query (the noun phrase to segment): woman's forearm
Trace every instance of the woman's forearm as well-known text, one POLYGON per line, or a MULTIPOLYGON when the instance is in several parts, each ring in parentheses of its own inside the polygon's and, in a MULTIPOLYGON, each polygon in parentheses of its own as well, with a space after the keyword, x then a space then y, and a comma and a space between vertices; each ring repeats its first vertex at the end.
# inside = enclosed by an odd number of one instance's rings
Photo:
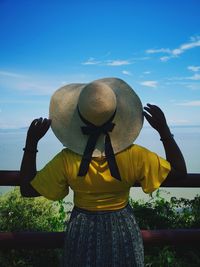
POLYGON ((165 150, 166 156, 166 158, 170 163, 174 170, 180 174, 180 176, 184 177, 187 173, 187 171, 185 161, 180 149, 179 148, 170 131, 169 127, 167 127, 161 132, 159 132, 161 140, 163 144, 165 150))
POLYGON ((33 143, 28 142, 27 141, 24 149, 24 153, 22 161, 20 170, 20 174, 21 182, 20 189, 22 196, 29 197, 33 197, 41 195, 35 190, 34 190, 30 184, 31 181, 35 176, 37 172, 36 167, 36 161, 37 147, 37 143, 33 143))

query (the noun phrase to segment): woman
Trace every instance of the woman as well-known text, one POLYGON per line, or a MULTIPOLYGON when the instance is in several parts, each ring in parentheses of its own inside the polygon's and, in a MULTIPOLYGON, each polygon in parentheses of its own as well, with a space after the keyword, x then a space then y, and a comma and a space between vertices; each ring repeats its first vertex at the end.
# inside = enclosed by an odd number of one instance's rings
POLYGON ((74 192, 74 206, 66 232, 63 262, 63 266, 90 267, 121 267, 144 266, 143 244, 140 232, 134 217, 133 211, 128 203, 129 191, 136 181, 140 182, 144 192, 150 193, 157 189, 165 179, 182 179, 186 174, 186 168, 183 156, 170 131, 163 113, 157 106, 148 104, 143 110, 141 101, 131 87, 122 80, 114 78, 106 78, 87 84, 70 84, 56 91, 51 100, 50 107, 50 119, 37 119, 32 122, 28 131, 21 168, 21 194, 26 197, 30 197, 42 195, 51 200, 63 199, 68 193, 69 185, 74 192), (36 172, 36 157, 38 141, 42 138, 51 126, 58 139, 67 147, 59 153, 40 171, 36 172), (143 114, 151 125, 159 134, 164 146, 167 160, 160 157, 156 154, 140 146, 133 144, 143 125, 143 114))

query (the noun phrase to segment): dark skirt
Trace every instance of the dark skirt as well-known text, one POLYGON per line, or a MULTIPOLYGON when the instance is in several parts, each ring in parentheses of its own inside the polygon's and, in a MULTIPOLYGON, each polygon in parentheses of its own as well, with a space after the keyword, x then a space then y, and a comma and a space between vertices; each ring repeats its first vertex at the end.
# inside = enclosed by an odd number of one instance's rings
POLYGON ((144 267, 144 258, 142 236, 134 217, 133 208, 128 204, 125 208, 115 211, 88 211, 74 207, 66 230, 64 251, 63 260, 63 266, 66 267, 144 267))

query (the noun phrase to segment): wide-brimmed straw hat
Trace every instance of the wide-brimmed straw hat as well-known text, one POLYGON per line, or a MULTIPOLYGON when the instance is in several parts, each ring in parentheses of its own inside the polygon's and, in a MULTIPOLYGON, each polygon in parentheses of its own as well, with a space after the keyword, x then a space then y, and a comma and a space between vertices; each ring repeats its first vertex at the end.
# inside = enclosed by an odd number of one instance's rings
MULTIPOLYGON (((127 83, 120 79, 116 78, 104 78, 85 84, 76 83, 63 86, 54 93, 51 99, 49 112, 49 116, 52 121, 51 126, 53 131, 56 136, 64 146, 77 153, 83 156, 88 140, 88 135, 83 133, 84 126, 89 122, 99 127, 109 121, 113 123, 113 128, 109 131, 109 135, 114 153, 115 154, 130 146, 135 140, 139 134, 143 124, 143 111, 142 104, 139 98, 132 88, 127 83)), ((97 157, 105 155, 105 133, 102 133, 98 138, 92 156, 97 157)))

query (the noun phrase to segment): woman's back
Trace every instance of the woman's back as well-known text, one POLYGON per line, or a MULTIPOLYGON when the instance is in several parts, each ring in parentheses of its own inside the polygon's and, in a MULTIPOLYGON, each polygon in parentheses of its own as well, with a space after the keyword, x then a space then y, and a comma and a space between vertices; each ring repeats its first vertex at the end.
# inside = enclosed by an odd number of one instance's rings
POLYGON ((47 198, 55 200, 61 199, 67 194, 69 185, 74 192, 74 202, 75 206, 89 210, 116 210, 125 207, 128 202, 130 186, 134 186, 136 181, 140 182, 144 191, 149 193, 160 187, 160 185, 167 176, 170 170, 170 164, 156 154, 138 145, 131 145, 126 149, 116 154, 115 158, 118 166, 121 178, 121 181, 111 176, 108 164, 105 158, 106 157, 92 158, 87 174, 83 177, 77 176, 82 156, 66 148, 56 155, 53 160, 48 163, 42 170, 38 172, 36 176, 31 183, 39 193, 47 198))

